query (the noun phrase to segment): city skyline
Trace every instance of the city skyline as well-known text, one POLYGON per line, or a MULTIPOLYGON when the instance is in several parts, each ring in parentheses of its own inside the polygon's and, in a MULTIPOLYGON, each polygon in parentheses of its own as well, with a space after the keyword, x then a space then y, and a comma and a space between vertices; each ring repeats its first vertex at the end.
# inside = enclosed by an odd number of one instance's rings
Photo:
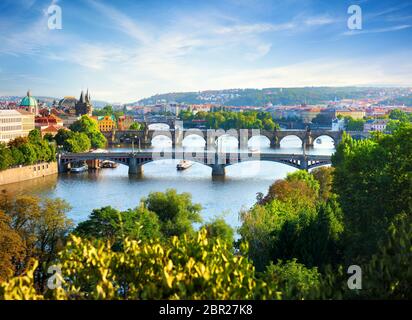
POLYGON ((7 1, 0 3, 1 20, 0 27, 0 95, 23 95, 29 87, 36 96, 56 96, 77 95, 80 90, 90 88, 93 94, 93 99, 124 103, 147 97, 158 93, 239 88, 323 86, 410 86, 412 46, 408 40, 412 34, 412 4, 401 1, 333 1, 326 4, 319 1, 257 1, 235 0, 203 3, 154 1, 149 2, 77 0, 73 1, 27 0, 7 1), (62 30, 49 30, 47 8, 55 3, 62 8, 62 30), (356 4, 362 8, 362 30, 348 30, 348 6, 356 4))

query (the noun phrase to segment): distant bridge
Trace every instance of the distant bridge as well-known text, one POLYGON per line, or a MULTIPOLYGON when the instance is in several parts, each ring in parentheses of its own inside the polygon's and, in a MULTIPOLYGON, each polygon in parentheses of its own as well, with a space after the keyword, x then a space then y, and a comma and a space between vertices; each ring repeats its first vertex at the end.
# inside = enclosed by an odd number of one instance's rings
MULTIPOLYGON (((272 131, 253 129, 231 129, 226 131, 222 129, 215 130, 185 129, 149 130, 147 126, 145 130, 136 130, 114 131, 106 134, 108 141, 115 144, 133 141, 139 143, 143 146, 148 146, 152 145, 152 140, 158 136, 170 137, 173 146, 181 146, 184 138, 193 135, 201 136, 205 141, 207 146, 215 146, 220 136, 234 136, 238 141, 239 148, 247 146, 248 142, 252 137, 259 136, 265 136, 270 142, 270 146, 274 148, 280 147, 281 140, 289 136, 295 136, 299 138, 306 147, 313 147, 315 140, 322 136, 327 136, 331 138, 336 146, 341 142, 343 131, 315 130, 276 130, 272 131)), ((369 133, 359 132, 347 132, 355 138, 360 139, 369 137, 369 133)))
POLYGON ((205 151, 187 152, 177 151, 149 152, 145 151, 132 153, 128 152, 88 153, 74 153, 58 154, 59 173, 66 171, 71 163, 75 162, 93 160, 106 160, 129 166, 129 174, 139 174, 143 173, 143 165, 157 160, 174 159, 180 160, 184 159, 203 164, 212 168, 212 176, 224 176, 226 172, 226 167, 238 163, 250 161, 270 161, 285 164, 298 169, 308 170, 320 166, 331 164, 331 156, 323 155, 291 154, 265 153, 235 151, 226 153, 213 151, 205 151))

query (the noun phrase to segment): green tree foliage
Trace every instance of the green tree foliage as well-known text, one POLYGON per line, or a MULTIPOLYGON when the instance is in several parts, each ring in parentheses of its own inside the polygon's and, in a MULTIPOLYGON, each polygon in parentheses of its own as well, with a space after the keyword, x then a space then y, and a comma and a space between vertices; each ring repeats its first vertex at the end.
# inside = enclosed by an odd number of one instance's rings
POLYGON ((376 251, 379 243, 386 237, 386 231, 390 223, 395 219, 398 214, 404 213, 411 214, 412 210, 412 125, 406 123, 391 135, 377 135, 371 140, 356 141, 346 135, 332 158, 334 169, 333 189, 338 194, 338 198, 344 213, 345 235, 346 241, 345 248, 346 256, 352 260, 358 257, 368 257, 376 251))
POLYGON ((4 170, 9 168, 14 163, 13 158, 11 150, 9 149, 5 143, 1 142, 0 143, 0 170, 4 170))
POLYGON ((0 211, 0 281, 8 280, 10 276, 14 275, 17 270, 16 266, 16 262, 22 259, 24 251, 23 241, 20 236, 10 225, 11 217, 6 214, 2 211, 0 211))
POLYGON ((72 137, 73 133, 73 132, 64 128, 60 129, 59 129, 54 139, 55 139, 57 145, 59 146, 63 146, 66 140, 70 139, 72 137))
POLYGON ((191 194, 187 193, 178 194, 175 189, 169 189, 164 192, 154 192, 149 194, 147 198, 142 201, 145 207, 149 210, 155 213, 158 217, 161 225, 160 229, 164 237, 177 236, 194 232, 193 231, 193 223, 200 223, 202 220, 200 214, 202 208, 200 204, 192 204, 191 194))
POLYGON ((365 122, 365 120, 361 119, 354 119, 351 117, 345 117, 346 126, 346 130, 349 131, 363 131, 365 122))
POLYGON ((272 200, 277 199, 285 202, 290 201, 295 204, 299 206, 299 204, 310 204, 314 205, 319 193, 319 183, 314 177, 314 176, 305 171, 301 170, 287 175, 286 179, 282 180, 278 180, 273 184, 271 185, 267 194, 260 202, 260 204, 270 203, 272 200))
POLYGON ((97 121, 91 118, 84 114, 80 119, 72 124, 70 128, 73 132, 77 132, 86 134, 90 140, 92 148, 104 148, 107 142, 107 141, 103 134, 100 132, 97 121))
POLYGON ((17 271, 25 269, 29 264, 29 260, 33 258, 39 261, 40 265, 36 272, 36 284, 39 288, 43 288, 47 275, 47 266, 55 259, 57 254, 63 247, 65 238, 72 226, 72 221, 65 216, 70 207, 64 200, 58 199, 45 199, 43 201, 36 197, 28 196, 19 196, 10 201, 7 197, 3 198, 0 204, 0 210, 6 214, 6 218, 2 219, 8 226, 12 230, 18 234, 21 240, 23 253, 18 256, 19 260, 14 259, 13 262, 17 271))
POLYGON ((332 194, 333 172, 334 168, 333 167, 329 167, 323 166, 324 167, 315 168, 315 169, 311 171, 312 176, 318 181, 319 185, 319 197, 323 200, 325 201, 330 198, 332 194))
POLYGON ((393 109, 389 114, 389 119, 396 120, 398 120, 402 122, 408 122, 412 121, 412 115, 405 112, 399 109, 393 109))
POLYGON ((79 132, 71 132, 70 134, 70 138, 64 141, 63 146, 64 150, 75 153, 84 152, 89 151, 91 147, 91 142, 89 138, 85 133, 79 132))
MULTIPOLYGON (((58 260, 61 266, 64 279, 63 288, 48 293, 52 298, 69 299, 226 299, 250 299, 277 296, 266 284, 256 278, 253 266, 246 258, 235 256, 225 243, 207 240, 206 230, 202 229, 195 237, 174 237, 167 248, 157 241, 147 244, 141 244, 136 241, 125 240, 120 251, 112 251, 110 243, 104 241, 96 243, 74 237, 69 241, 66 248, 60 255, 58 260)), ((0 299, 14 299, 19 298, 30 299, 41 299, 46 298, 33 290, 33 273, 28 272, 27 276, 10 280, 9 282, 0 284, 0 299)))
POLYGON ((321 112, 317 114, 315 118, 312 119, 312 122, 313 124, 326 125, 330 126, 331 124, 332 119, 330 115, 324 112, 321 112))
POLYGON ((312 299, 397 299, 411 299, 412 295, 411 285, 412 277, 411 257, 412 247, 411 237, 412 231, 412 219, 410 215, 402 214, 392 223, 386 231, 387 239, 381 243, 377 251, 372 256, 361 263, 356 263, 361 267, 362 273, 362 290, 349 290, 347 285, 348 277, 346 270, 349 263, 345 265, 341 265, 336 268, 329 268, 325 273, 321 280, 321 290, 313 293, 312 299))
POLYGON ((113 115, 118 121, 119 117, 124 116, 125 112, 121 110, 116 110, 110 105, 108 105, 101 109, 97 109, 93 110, 93 116, 111 116, 113 115))
POLYGON ((319 291, 321 275, 316 268, 307 269, 304 264, 297 263, 296 259, 293 260, 284 262, 280 260, 277 264, 271 263, 266 269, 262 276, 263 281, 272 285, 282 292, 282 299, 288 300, 305 299, 312 297, 314 292, 319 291))
POLYGON ((224 111, 200 112, 195 115, 190 110, 182 110, 179 116, 183 121, 200 120, 206 120, 209 128, 214 129, 223 129, 227 130, 232 129, 259 129, 272 131, 280 128, 279 125, 274 122, 271 114, 267 112, 247 111, 242 112, 224 111))
POLYGON ((339 258, 337 253, 341 234, 343 230, 341 210, 334 197, 330 194, 326 197, 319 193, 321 185, 326 190, 327 179, 322 174, 322 179, 318 180, 311 174, 305 171, 297 171, 287 176, 284 180, 277 180, 270 188, 268 194, 259 201, 251 210, 241 213, 242 225, 239 229, 241 240, 247 242, 250 248, 249 256, 254 262, 257 270, 262 271, 269 262, 275 262, 279 259, 288 260, 295 258, 306 265, 322 267, 329 263, 334 263, 339 258))
POLYGON ((232 227, 226 223, 224 219, 222 218, 217 218, 212 221, 204 225, 204 227, 207 231, 207 236, 213 238, 217 238, 229 244, 229 245, 233 244, 234 240, 234 231, 232 227))
POLYGON ((297 216, 290 215, 280 227, 281 228, 272 230, 272 237, 274 240, 272 250, 272 256, 274 260, 278 259, 287 260, 295 258, 299 261, 310 267, 318 266, 322 268, 328 264, 335 263, 339 260, 338 251, 340 236, 343 230, 342 217, 341 211, 338 205, 334 200, 327 203, 321 203, 316 210, 302 210, 297 216))
POLYGON ((14 166, 25 165, 31 165, 40 162, 49 162, 56 161, 55 154, 56 156, 56 150, 54 144, 42 138, 39 130, 32 130, 27 137, 19 137, 13 140, 9 141, 8 145, 1 143, 0 146, 0 170, 4 170, 14 166))
POLYGON ((92 238, 111 241, 117 245, 126 238, 147 242, 152 239, 158 239, 162 238, 160 231, 160 226, 157 215, 143 207, 139 207, 132 210, 122 211, 117 210, 109 206, 94 210, 86 221, 79 223, 73 233, 84 238, 92 238))
POLYGON ((129 129, 132 130, 142 130, 143 128, 141 124, 137 122, 133 122, 130 126, 129 129))
POLYGON ((404 124, 412 122, 412 115, 398 109, 393 109, 389 114, 389 120, 386 127, 386 131, 390 132, 394 132, 400 127, 404 124))

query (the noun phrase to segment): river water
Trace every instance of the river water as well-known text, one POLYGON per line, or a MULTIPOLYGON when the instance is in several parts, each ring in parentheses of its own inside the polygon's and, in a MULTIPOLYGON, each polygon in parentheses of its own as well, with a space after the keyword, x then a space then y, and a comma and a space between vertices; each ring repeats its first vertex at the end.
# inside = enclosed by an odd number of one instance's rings
MULTIPOLYGON (((137 177, 128 175, 128 167, 120 165, 115 169, 104 169, 80 173, 68 173, 5 186, 1 189, 11 196, 19 194, 25 194, 64 199, 72 206, 68 216, 77 223, 87 218, 93 209, 109 205, 122 210, 138 206, 140 200, 151 192, 175 188, 179 193, 188 192, 192 194, 193 201, 202 205, 202 215, 205 222, 217 217, 223 217, 234 228, 240 226, 239 211, 249 209, 256 201, 256 194, 260 192, 266 193, 269 187, 275 180, 284 178, 288 173, 297 170, 286 165, 269 162, 249 162, 237 164, 227 167, 226 178, 211 178, 211 168, 195 162, 192 167, 184 171, 176 171, 177 160, 163 160, 155 162, 149 163, 144 166, 144 175, 137 177)), ((270 149, 268 140, 263 137, 253 137, 249 144, 250 148, 257 148, 264 152, 292 153, 297 154, 302 153, 301 142, 297 137, 290 136, 282 140, 280 149, 270 149)), ((307 152, 317 154, 332 154, 334 150, 333 141, 328 137, 321 137, 321 143, 315 143, 315 147, 307 152)), ((199 136, 188 136, 183 143, 183 148, 195 149, 203 146, 204 142, 199 136)), ((153 149, 169 148, 171 143, 164 137, 156 137, 153 142, 153 149)), ((238 144, 229 137, 222 138, 221 146, 230 148, 238 144)), ((112 149, 111 152, 133 150, 129 145, 112 149)))

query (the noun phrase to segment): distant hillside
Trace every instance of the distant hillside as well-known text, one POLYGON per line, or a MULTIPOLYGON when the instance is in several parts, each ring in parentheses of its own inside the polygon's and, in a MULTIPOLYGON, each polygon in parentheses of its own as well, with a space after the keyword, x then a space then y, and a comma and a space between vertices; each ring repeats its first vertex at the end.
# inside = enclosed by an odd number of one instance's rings
POLYGON ((293 105, 305 103, 308 104, 315 104, 326 103, 330 101, 345 99, 370 98, 376 98, 385 95, 390 95, 396 91, 408 90, 407 89, 385 88, 353 87, 306 87, 304 88, 277 88, 255 89, 241 89, 219 90, 196 92, 188 92, 160 94, 138 101, 139 104, 146 105, 154 104, 161 101, 194 104, 210 103, 235 106, 253 105, 254 106, 263 106, 269 103, 276 105, 293 105))

